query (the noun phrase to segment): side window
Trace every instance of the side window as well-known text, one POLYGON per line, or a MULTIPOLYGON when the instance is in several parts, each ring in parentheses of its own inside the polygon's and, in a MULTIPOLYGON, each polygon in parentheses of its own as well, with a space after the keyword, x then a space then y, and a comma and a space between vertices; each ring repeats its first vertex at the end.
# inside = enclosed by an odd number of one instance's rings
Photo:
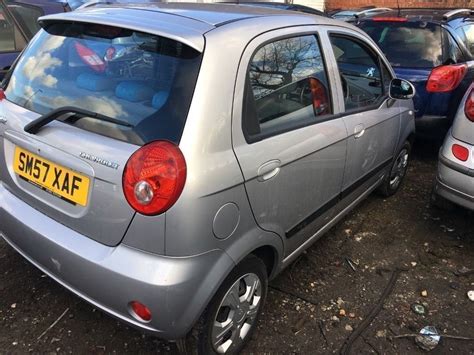
POLYGON ((23 49, 24 43, 20 39, 19 31, 18 31, 10 20, 4 12, 3 8, 0 7, 0 52, 11 52, 23 49), (19 41, 21 43, 15 43, 19 41))
POLYGON ((464 43, 466 47, 473 56, 474 56, 474 24, 470 24, 459 28, 456 31, 461 38, 462 38, 464 43))
POLYGON ((345 110, 359 109, 371 106, 378 103, 381 98, 384 97, 384 85, 382 85, 382 78, 379 66, 379 57, 358 40, 338 35, 331 35, 330 38, 334 54, 337 62, 342 84, 345 106, 345 110))
POLYGON ((28 6, 21 4, 9 4, 8 7, 12 14, 21 26, 25 29, 26 35, 31 39, 37 31, 39 31, 40 27, 37 21, 39 17, 43 15, 42 10, 35 6, 28 6))
MULTIPOLYGON (((265 45, 257 50, 252 57, 248 68, 246 100, 244 110, 244 115, 251 116, 254 122, 253 129, 247 129, 247 133, 253 134, 264 133, 276 133, 299 127, 316 122, 323 116, 332 113, 327 77, 318 41, 315 35, 302 36, 282 39, 265 45)), ((244 120, 244 126, 252 126, 252 122, 247 125, 244 120)), ((245 120, 249 120, 248 116, 245 120)))

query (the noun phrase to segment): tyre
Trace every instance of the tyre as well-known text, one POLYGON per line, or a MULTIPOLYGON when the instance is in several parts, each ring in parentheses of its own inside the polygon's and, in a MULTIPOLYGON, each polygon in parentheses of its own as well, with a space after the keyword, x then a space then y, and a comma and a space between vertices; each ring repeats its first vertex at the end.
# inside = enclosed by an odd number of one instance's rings
POLYGON ((238 354, 250 339, 255 328, 267 296, 268 280, 266 268, 263 262, 257 257, 250 255, 237 265, 222 284, 192 332, 199 354, 238 354))
POLYGON ((407 140, 398 153, 392 164, 389 174, 386 175, 378 191, 382 196, 387 197, 391 196, 397 192, 406 174, 408 166, 409 161, 411 157, 411 145, 407 140))

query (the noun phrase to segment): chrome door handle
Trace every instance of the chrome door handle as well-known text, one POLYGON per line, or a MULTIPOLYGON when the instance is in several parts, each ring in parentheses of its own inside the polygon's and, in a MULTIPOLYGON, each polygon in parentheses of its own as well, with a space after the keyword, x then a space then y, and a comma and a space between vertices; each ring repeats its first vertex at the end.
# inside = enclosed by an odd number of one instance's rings
POLYGON ((257 180, 261 182, 266 181, 276 176, 280 171, 281 162, 278 160, 272 160, 265 163, 260 166, 257 173, 258 175, 257 180))
POLYGON ((358 124, 354 129, 354 138, 359 138, 363 136, 365 132, 365 126, 362 124, 358 124))

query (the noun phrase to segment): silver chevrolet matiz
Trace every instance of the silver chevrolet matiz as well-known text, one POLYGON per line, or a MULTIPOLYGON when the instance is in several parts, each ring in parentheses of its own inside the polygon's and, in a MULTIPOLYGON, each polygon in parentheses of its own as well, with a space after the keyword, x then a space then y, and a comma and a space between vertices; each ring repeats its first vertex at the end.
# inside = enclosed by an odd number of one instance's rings
POLYGON ((40 18, 42 28, 5 78, 0 95, 0 233, 7 243, 43 272, 91 304, 141 330, 172 341, 192 335, 201 353, 237 353, 249 339, 266 298, 268 282, 376 188, 386 197, 396 192, 406 172, 414 130, 412 99, 415 90, 409 82, 395 78, 388 61, 367 35, 351 25, 317 16, 247 6, 180 4, 136 5, 104 5, 40 18))

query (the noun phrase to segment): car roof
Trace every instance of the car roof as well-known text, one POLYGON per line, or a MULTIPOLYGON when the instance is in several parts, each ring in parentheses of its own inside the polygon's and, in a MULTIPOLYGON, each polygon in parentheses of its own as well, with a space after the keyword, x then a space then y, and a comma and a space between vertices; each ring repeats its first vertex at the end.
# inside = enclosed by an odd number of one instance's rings
POLYGON ((293 25, 336 24, 356 29, 350 25, 345 25, 325 17, 304 13, 264 7, 250 6, 231 4, 165 3, 150 3, 142 4, 132 3, 130 4, 117 4, 107 5, 99 4, 95 6, 81 9, 72 12, 57 14, 41 17, 40 22, 43 26, 49 22, 64 21, 70 21, 94 23, 113 26, 119 26, 163 36, 182 42, 201 52, 204 48, 204 34, 212 30, 230 23, 243 20, 256 21, 263 18, 271 18, 276 29, 293 25))

